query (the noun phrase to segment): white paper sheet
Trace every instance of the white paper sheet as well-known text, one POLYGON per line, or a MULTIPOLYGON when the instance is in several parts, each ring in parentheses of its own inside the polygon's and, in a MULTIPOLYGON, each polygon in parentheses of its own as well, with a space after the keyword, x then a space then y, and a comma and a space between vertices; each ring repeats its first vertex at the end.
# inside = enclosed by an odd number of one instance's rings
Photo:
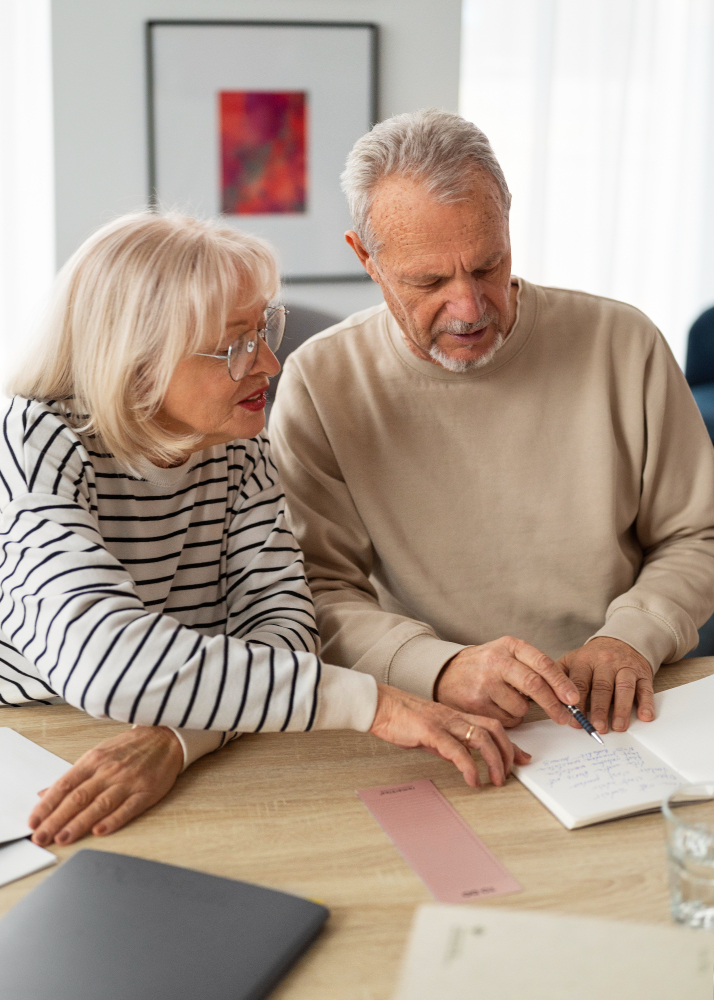
POLYGON ((27 824, 28 817, 38 801, 38 792, 52 784, 71 767, 69 763, 22 736, 10 728, 0 726, 0 844, 19 839, 33 833, 27 824))
POLYGON ((0 846, 0 886, 16 880, 55 864, 57 860, 55 855, 25 839, 20 839, 0 846))
POLYGON ((583 1000, 711 1000, 714 957, 714 935, 698 930, 626 923, 489 908, 429 905, 418 908, 395 1000, 583 1000))

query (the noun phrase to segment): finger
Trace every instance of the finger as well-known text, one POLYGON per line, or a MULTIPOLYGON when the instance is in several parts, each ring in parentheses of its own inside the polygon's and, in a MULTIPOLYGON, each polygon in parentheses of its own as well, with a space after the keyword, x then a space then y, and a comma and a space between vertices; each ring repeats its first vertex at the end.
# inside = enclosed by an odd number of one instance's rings
MULTIPOLYGON (((506 778, 510 773, 514 758, 514 746, 501 726, 497 724, 490 724, 489 720, 472 720, 476 723, 487 729, 500 754, 506 778)), ((474 729, 474 735, 478 731, 474 729)), ((469 742, 473 742, 473 738, 469 742)), ((478 745, 474 742, 474 746, 478 745)))
POLYGON ((522 720, 529 707, 528 703, 523 699, 508 684, 504 683, 500 686, 505 690, 509 690, 519 698, 523 706, 523 710, 516 714, 512 714, 494 701, 493 696, 499 697, 495 685, 492 692, 489 696, 489 702, 482 707, 479 706, 477 714, 481 715, 485 715, 499 722, 506 728, 511 728, 519 724, 522 720))
POLYGON ((478 749, 487 765, 490 781, 495 785, 500 786, 505 784, 506 776, 504 764, 499 748, 488 731, 484 728, 478 727, 471 738, 470 744, 478 749))
POLYGON ((562 704, 572 704, 572 699, 578 695, 578 690, 562 667, 544 653, 523 640, 514 640, 513 654, 517 660, 529 667, 545 680, 562 704))
POLYGON ((504 680, 541 706, 554 721, 560 724, 566 723, 569 718, 569 714, 561 701, 543 677, 532 669, 517 660, 510 660, 505 663, 503 670, 504 680))
MULTIPOLYGON (((581 712, 585 712, 592 679, 593 669, 591 664, 588 661, 571 665, 569 675, 578 690, 578 697, 574 703, 581 712)), ((580 728, 579 724, 572 716, 569 721, 574 728, 580 728)))
POLYGON ((67 822, 55 836, 55 842, 64 845, 72 843, 81 838, 103 819, 115 811, 127 797, 127 790, 118 785, 103 790, 87 807, 67 822))
POLYGON ((613 724, 613 731, 623 731, 628 728, 631 716, 631 711, 637 688, 637 678, 634 668, 624 667, 617 672, 614 685, 613 724))
MULTIPOLYGON (((478 708, 478 714, 485 714, 503 723, 505 719, 514 718, 523 718, 530 707, 528 700, 509 683, 502 679, 502 675, 492 680, 488 686, 488 694, 494 710, 490 710, 489 706, 478 708)), ((512 661, 503 659, 502 663, 506 665, 512 661)), ((503 674, 504 667, 498 673, 503 674)))
POLYGON ((638 718, 644 721, 652 721, 655 717, 655 708, 653 687, 652 680, 648 678, 641 678, 637 680, 636 689, 636 696, 638 704, 638 718))
POLYGON ((475 788, 481 785, 476 762, 464 745, 444 729, 439 729, 431 741, 432 747, 442 759, 449 761, 455 765, 463 775, 466 782, 469 786, 475 788))
POLYGON ((117 809, 93 827, 93 833, 98 836, 107 835, 116 831, 141 814, 154 804, 150 796, 144 793, 134 793, 126 798, 117 809))
MULTIPOLYGON (((603 734, 608 732, 608 718, 615 688, 615 672, 594 671, 590 694, 590 721, 597 731, 603 734)), ((634 694, 634 680, 631 687, 630 708, 634 694)), ((620 712, 624 711, 624 703, 621 699, 620 712)), ((618 728, 624 728, 621 724, 618 728)))
MULTIPOLYGON (((74 817, 85 809, 104 789, 104 783, 95 779, 85 782, 73 789, 60 801, 55 809, 45 817, 40 825, 36 828, 32 841, 41 847, 52 842, 59 831, 74 817)), ((41 804, 45 802, 46 795, 41 804)))
POLYGON ((524 765, 529 763, 533 756, 515 744, 513 744, 514 748, 514 763, 517 765, 524 765))
POLYGON ((79 768, 75 765, 52 785, 41 793, 41 801, 36 804, 32 811, 28 820, 28 825, 35 830, 65 798, 69 794, 88 777, 83 768, 79 768))

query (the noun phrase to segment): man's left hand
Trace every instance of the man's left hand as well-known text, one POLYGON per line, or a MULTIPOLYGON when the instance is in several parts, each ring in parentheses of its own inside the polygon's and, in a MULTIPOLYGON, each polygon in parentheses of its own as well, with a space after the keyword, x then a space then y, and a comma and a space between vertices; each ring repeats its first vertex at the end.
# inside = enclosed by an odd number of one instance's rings
MULTIPOLYGON (((636 701, 638 719, 651 722, 654 718, 653 672, 648 660, 622 640, 606 637, 597 637, 583 646, 564 655, 558 662, 580 690, 579 709, 585 712, 587 698, 590 694, 590 722, 601 733, 608 732, 608 720, 611 703, 613 707, 613 731, 625 731, 629 725, 633 702, 636 701)), ((579 727, 573 718, 571 725, 579 727)))

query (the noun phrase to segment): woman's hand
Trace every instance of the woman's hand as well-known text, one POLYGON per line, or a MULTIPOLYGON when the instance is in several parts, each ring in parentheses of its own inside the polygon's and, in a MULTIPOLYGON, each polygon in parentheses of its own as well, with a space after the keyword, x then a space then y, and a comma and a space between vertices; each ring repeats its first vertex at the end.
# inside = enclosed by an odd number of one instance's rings
POLYGON ((420 748, 451 762, 461 771, 467 784, 472 787, 481 787, 476 763, 469 750, 478 749, 487 764, 490 778, 494 785, 504 785, 513 764, 527 764, 531 756, 510 741, 501 723, 493 719, 459 712, 445 705, 428 701, 390 686, 378 684, 378 702, 375 718, 369 732, 402 748, 420 748))
POLYGON ((36 845, 45 846, 53 841, 62 845, 70 844, 89 832, 99 836, 114 832, 159 801, 172 787, 183 766, 183 751, 175 734, 167 727, 138 727, 106 740, 82 756, 72 768, 41 794, 42 798, 29 817, 29 826, 35 831, 31 839, 36 845))

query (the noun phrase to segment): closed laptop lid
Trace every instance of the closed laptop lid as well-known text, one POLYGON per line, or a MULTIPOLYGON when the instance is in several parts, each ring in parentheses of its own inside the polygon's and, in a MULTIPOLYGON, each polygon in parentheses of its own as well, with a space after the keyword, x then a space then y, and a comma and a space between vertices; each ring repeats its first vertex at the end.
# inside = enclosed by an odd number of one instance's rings
POLYGON ((79 851, 0 919, 0 994, 3 1000, 198 1000, 256 1000, 265 996, 317 934, 330 913, 324 906, 278 891, 129 856, 93 850, 79 851))

